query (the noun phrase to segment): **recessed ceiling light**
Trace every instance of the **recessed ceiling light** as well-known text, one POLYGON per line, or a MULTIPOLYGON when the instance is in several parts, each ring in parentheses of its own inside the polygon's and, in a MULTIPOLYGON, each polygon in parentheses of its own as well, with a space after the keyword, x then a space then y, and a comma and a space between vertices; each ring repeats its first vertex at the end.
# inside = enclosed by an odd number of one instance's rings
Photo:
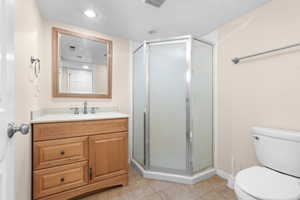
POLYGON ((90 68, 86 65, 82 66, 83 69, 88 69, 90 68))
POLYGON ((85 9, 84 13, 87 17, 91 18, 95 18, 96 16, 96 12, 94 10, 90 9, 86 10, 85 9))

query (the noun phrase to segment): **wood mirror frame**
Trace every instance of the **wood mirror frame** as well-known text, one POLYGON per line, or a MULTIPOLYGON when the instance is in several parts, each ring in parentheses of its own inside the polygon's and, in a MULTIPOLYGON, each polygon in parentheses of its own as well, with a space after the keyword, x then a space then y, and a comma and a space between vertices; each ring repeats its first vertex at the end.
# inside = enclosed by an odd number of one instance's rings
POLYGON ((52 29, 52 89, 53 97, 60 97, 81 98, 112 98, 112 41, 100 38, 93 36, 83 34, 70 31, 54 27, 52 29), (108 90, 107 94, 98 94, 94 93, 89 94, 71 93, 63 93, 59 91, 59 54, 58 56, 59 50, 59 43, 58 45, 59 39, 59 34, 64 34, 76 37, 102 42, 107 44, 108 52, 107 58, 108 74, 108 90))

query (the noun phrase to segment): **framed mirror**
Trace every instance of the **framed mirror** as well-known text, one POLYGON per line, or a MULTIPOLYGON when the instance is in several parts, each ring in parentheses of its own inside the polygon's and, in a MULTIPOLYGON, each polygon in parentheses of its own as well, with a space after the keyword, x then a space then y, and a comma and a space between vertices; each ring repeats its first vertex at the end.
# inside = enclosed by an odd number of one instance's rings
POLYGON ((112 98, 112 41, 86 35, 65 30, 57 28, 53 28, 52 32, 53 80, 53 97, 102 98, 112 98))

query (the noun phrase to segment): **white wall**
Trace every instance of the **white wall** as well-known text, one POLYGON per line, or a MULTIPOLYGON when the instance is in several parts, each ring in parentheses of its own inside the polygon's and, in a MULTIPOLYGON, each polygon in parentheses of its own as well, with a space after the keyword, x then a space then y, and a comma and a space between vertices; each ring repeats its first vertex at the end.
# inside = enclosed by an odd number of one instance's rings
POLYGON ((262 126, 275 128, 292 129, 300 130, 300 125, 299 121, 300 117, 300 59, 300 49, 296 48, 246 60, 237 65, 233 64, 231 58, 242 56, 288 45, 296 43, 300 41, 300 14, 299 10, 300 4, 300 0, 275 0, 223 26, 218 29, 218 116, 217 167, 231 174, 235 174, 241 169, 257 164, 256 156, 250 135, 250 128, 253 126, 262 126))

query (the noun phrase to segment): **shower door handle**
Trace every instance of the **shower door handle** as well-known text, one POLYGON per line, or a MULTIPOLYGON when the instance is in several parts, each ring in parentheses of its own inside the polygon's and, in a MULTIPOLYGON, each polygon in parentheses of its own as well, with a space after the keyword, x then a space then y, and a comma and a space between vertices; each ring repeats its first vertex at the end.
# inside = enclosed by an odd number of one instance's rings
POLYGON ((147 152, 146 154, 147 148, 147 143, 148 141, 147 136, 147 132, 146 128, 147 130, 147 124, 146 126, 147 120, 147 113, 145 110, 143 114, 144 130, 144 165, 147 166, 147 152))
POLYGON ((143 122, 144 126, 144 135, 146 132, 146 116, 147 114, 144 110, 143 116, 143 120, 144 124, 143 122))

